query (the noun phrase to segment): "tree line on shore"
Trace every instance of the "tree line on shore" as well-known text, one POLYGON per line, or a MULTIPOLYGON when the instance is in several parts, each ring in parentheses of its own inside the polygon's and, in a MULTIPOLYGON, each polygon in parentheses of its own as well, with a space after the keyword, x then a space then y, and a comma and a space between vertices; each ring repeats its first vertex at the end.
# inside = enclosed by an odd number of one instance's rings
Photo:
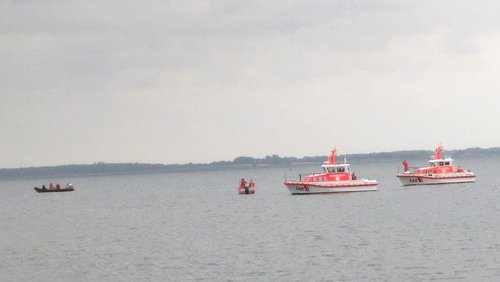
MULTIPOLYGON (((106 163, 102 162, 91 164, 53 166, 0 169, 0 179, 23 178, 38 178, 60 176, 87 176, 108 175, 175 172, 201 170, 209 170, 225 168, 248 166, 290 166, 301 163, 323 163, 327 158, 327 156, 306 156, 301 158, 293 157, 281 157, 277 155, 272 155, 261 158, 257 158, 242 156, 238 157, 231 161, 222 161, 207 163, 167 164, 125 163, 106 163)), ((337 159, 342 162, 346 156, 350 162, 392 160, 397 161, 405 159, 426 161, 434 152, 423 150, 413 150, 409 151, 403 151, 359 154, 339 155, 337 159)), ((500 155, 500 147, 486 149, 478 148, 471 148, 463 150, 456 150, 446 151, 450 155, 457 158, 476 157, 496 155, 500 155)))

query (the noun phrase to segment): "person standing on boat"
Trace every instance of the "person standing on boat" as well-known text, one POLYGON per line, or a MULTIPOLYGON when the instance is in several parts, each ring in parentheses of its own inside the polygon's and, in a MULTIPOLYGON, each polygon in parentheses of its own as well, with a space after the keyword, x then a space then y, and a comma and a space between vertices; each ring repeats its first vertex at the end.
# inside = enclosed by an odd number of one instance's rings
POLYGON ((457 172, 463 172, 463 170, 460 165, 457 169, 457 172))
POLYGON ((55 188, 52 182, 51 184, 50 182, 49 186, 49 190, 54 190, 55 188))
POLYGON ((352 180, 357 180, 357 177, 353 171, 351 178, 352 176, 352 180))
POLYGON ((60 184, 58 182, 56 185, 56 190, 60 190, 61 188, 60 184))
POLYGON ((408 167, 409 165, 407 160, 404 160, 403 163, 404 168, 404 172, 407 172, 408 171, 408 167))
POLYGON ((255 187, 255 183, 252 178, 249 182, 249 188, 254 188, 255 187))
POLYGON ((244 189, 245 194, 249 194, 249 187, 247 186, 247 182, 243 179, 245 178, 242 178, 240 184, 240 192, 242 188, 243 189, 244 189))
POLYGON ((240 188, 246 188, 246 186, 247 182, 243 179, 245 178, 242 178, 240 184, 240 188))

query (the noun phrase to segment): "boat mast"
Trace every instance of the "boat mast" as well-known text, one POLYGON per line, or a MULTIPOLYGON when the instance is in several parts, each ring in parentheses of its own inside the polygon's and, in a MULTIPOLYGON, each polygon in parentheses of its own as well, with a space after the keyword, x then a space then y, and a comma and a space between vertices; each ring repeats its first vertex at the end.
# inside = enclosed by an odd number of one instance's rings
POLYGON ((328 160, 328 164, 332 164, 331 165, 335 164, 335 158, 336 152, 336 148, 333 148, 333 151, 332 149, 331 154, 328 160))
POLYGON ((441 143, 437 148, 435 153, 435 157, 436 161, 438 159, 442 159, 442 155, 443 147, 441 143))

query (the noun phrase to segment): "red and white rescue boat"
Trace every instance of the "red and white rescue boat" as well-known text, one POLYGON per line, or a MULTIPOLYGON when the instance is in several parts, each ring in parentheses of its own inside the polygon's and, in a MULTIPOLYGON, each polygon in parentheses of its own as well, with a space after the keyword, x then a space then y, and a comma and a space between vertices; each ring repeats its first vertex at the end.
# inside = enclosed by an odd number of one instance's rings
POLYGON ((476 175, 470 171, 465 171, 459 166, 456 170, 453 164, 453 159, 448 157, 443 159, 442 156, 443 146, 440 144, 436 150, 435 155, 429 162, 429 167, 409 168, 406 159, 403 163, 404 169, 404 173, 398 173, 397 176, 404 186, 417 185, 451 184, 458 183, 467 183, 474 182, 476 175))
POLYGON ((335 163, 336 149, 333 149, 329 158, 321 167, 323 168, 324 172, 320 173, 316 173, 308 175, 302 180, 302 176, 299 175, 300 180, 296 181, 289 181, 285 179, 284 185, 287 187, 292 195, 299 194, 333 193, 338 192, 376 191, 378 183, 376 180, 368 179, 357 179, 357 176, 353 172, 351 175, 350 165, 346 163, 338 164, 335 163))

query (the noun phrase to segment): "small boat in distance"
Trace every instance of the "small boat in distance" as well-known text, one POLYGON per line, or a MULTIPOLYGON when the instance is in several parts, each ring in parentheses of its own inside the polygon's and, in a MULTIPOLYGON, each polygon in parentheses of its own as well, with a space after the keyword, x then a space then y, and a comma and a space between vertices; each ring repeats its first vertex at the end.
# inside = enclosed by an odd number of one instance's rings
POLYGON ((57 188, 47 189, 44 184, 42 187, 43 188, 35 187, 34 186, 34 190, 39 193, 54 192, 68 192, 73 191, 75 190, 72 184, 67 184, 65 188, 57 188))
POLYGON ((456 169, 453 165, 453 159, 448 157, 442 159, 443 146, 439 145, 435 151, 435 155, 429 161, 429 166, 426 167, 410 168, 407 161, 403 161, 403 173, 399 173, 396 175, 400 180, 404 186, 419 185, 450 184, 474 182, 476 175, 470 171, 464 171, 459 165, 456 169))
POLYGON ((246 182, 244 178, 242 178, 240 182, 240 185, 238 191, 240 195, 247 194, 255 194, 256 191, 255 186, 255 182, 251 179, 249 183, 246 182))
POLYGON ((368 179, 358 179, 354 173, 351 174, 350 165, 347 163, 335 164, 336 148, 331 151, 331 154, 327 161, 321 166, 325 172, 319 173, 309 174, 302 180, 301 174, 298 181, 288 181, 286 178, 284 184, 287 187, 292 195, 299 194, 333 193, 340 192, 376 191, 378 183, 376 180, 368 179))

